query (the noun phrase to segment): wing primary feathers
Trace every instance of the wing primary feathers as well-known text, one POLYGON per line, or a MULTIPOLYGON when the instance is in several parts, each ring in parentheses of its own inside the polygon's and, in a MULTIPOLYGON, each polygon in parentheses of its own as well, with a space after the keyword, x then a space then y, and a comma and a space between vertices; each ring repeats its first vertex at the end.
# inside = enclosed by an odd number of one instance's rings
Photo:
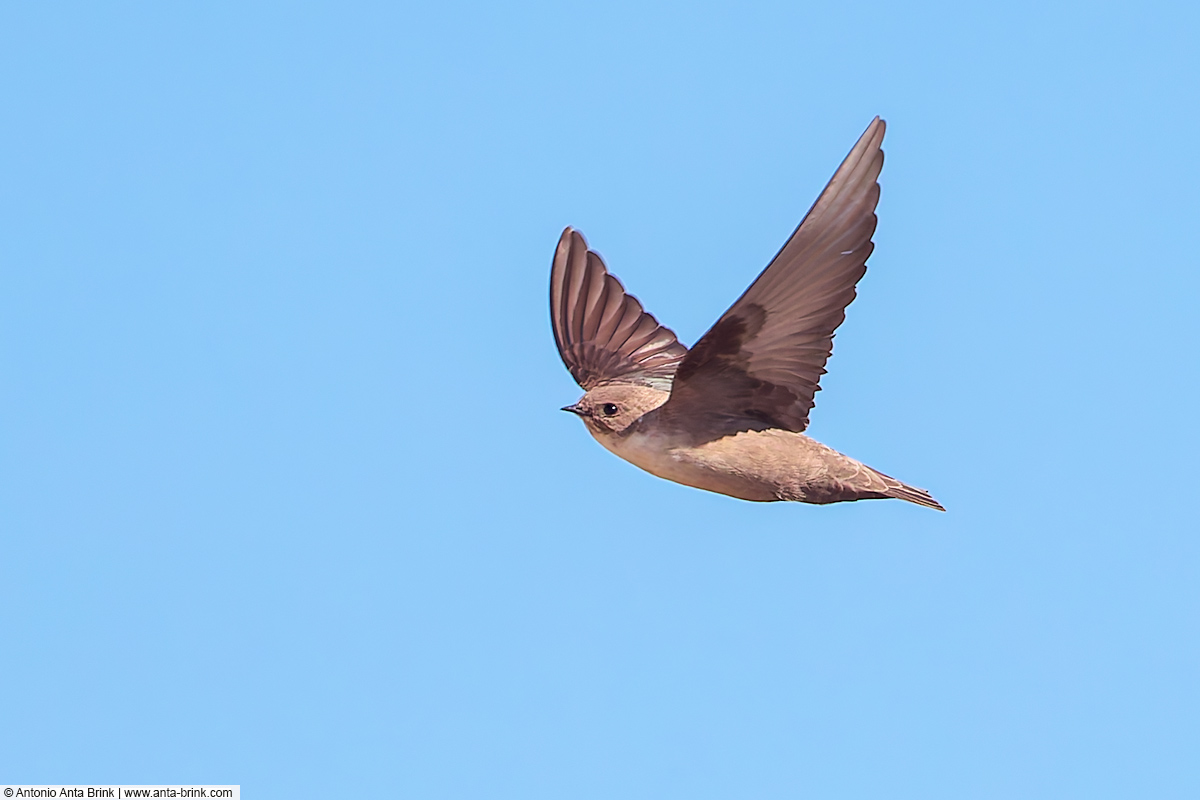
POLYGON ((667 389, 679 364, 687 352, 671 330, 659 324, 607 269, 599 255, 589 249, 582 235, 568 226, 560 238, 552 265, 550 291, 552 326, 560 356, 577 382, 586 390, 605 383, 639 383, 667 389))
POLYGON ((831 353, 834 334, 856 294, 855 284, 865 273, 877 220, 874 212, 879 199, 878 177, 884 160, 881 147, 886 125, 877 116, 859 139, 795 231, 765 269, 683 359, 663 414, 710 420, 708 436, 714 438, 741 430, 775 427, 798 432, 804 431, 824 367, 831 353))

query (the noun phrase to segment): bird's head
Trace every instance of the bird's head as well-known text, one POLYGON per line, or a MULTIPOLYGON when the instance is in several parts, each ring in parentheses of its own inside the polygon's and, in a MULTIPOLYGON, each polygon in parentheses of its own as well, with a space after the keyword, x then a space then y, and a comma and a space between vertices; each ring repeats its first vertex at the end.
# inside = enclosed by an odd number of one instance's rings
POLYGON ((622 433, 645 414, 661 406, 669 397, 669 392, 642 385, 628 384, 611 384, 597 387, 589 391, 575 404, 561 409, 579 415, 591 433, 598 438, 609 435, 622 433))

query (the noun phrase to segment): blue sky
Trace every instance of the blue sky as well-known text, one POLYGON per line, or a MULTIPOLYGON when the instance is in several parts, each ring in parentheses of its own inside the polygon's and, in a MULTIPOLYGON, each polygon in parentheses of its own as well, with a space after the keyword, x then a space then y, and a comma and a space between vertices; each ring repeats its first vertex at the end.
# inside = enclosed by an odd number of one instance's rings
POLYGON ((0 781, 240 784, 255 798, 387 790, 400 796, 462 798, 1065 798, 1200 796, 1200 531, 1194 520, 1199 279, 1191 240, 1200 206, 1198 13, 1193 4, 1009 3, 988 7, 913 2, 803 5, 299 4, 25 4, 0 10, 0 62, 6 122, 0 129, 0 528, 0 781), (691 344, 767 264, 875 113, 889 120, 875 255, 841 332, 812 416, 814 437, 935 494, 947 515, 897 502, 813 506, 746 503, 653 479, 605 452, 562 407, 580 394, 555 354, 546 305, 549 264, 561 228, 578 226, 633 293, 691 344))

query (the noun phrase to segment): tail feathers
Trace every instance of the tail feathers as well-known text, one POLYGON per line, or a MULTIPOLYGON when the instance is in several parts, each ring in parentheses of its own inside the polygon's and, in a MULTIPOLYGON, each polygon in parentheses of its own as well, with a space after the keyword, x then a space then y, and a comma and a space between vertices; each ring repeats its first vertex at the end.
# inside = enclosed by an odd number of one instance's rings
POLYGON ((900 499, 944 512, 946 509, 932 497, 928 491, 907 485, 890 478, 887 483, 896 485, 890 485, 884 494, 888 497, 900 499))
POLYGON ((804 486, 805 491, 797 499, 813 503, 827 503, 858 500, 895 498, 944 512, 945 508, 933 498, 928 491, 908 485, 877 470, 826 447, 824 465, 831 480, 824 484, 804 486))

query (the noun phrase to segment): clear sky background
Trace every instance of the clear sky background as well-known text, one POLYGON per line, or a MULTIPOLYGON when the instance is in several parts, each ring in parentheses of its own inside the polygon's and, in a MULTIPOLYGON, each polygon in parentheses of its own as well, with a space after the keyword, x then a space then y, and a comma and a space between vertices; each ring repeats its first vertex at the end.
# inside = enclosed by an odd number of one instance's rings
POLYGON ((20 782, 240 783, 253 798, 386 791, 419 798, 1198 798, 1200 790, 1200 525, 1196 525, 1200 324, 1195 238, 1200 207, 1200 19, 1194 3, 1017 3, 546 4, 7 4, 0 14, 0 435, 0 780, 20 782), (935 494, 948 514, 893 501, 835 505, 751 504, 662 482, 607 454, 562 407, 580 394, 555 353, 547 312, 548 267, 561 228, 576 225, 655 316, 692 344, 768 262, 875 114, 889 121, 875 254, 837 341, 810 428, 816 438, 935 494))

